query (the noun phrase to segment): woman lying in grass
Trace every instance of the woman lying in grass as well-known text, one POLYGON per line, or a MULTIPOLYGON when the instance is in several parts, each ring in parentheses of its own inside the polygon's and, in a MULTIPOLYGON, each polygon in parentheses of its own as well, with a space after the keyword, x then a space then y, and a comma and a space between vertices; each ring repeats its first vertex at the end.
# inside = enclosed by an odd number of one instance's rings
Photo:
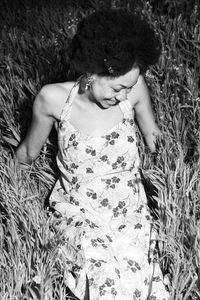
POLYGON ((66 278, 66 283, 75 296, 80 299, 103 300, 127 300, 136 299, 145 300, 150 299, 159 300, 170 299, 163 283, 161 271, 153 253, 154 241, 150 214, 139 171, 139 159, 136 136, 135 118, 151 151, 155 152, 155 141, 160 132, 154 118, 148 91, 142 75, 149 66, 157 62, 160 52, 160 44, 149 25, 131 12, 121 9, 112 9, 105 11, 97 11, 81 21, 72 42, 69 56, 71 65, 75 71, 81 75, 76 82, 57 83, 44 86, 34 101, 32 125, 26 137, 15 153, 20 163, 30 163, 37 157, 53 126, 57 127, 59 148, 57 161, 61 174, 50 197, 50 204, 60 215, 60 229, 64 234, 67 243, 62 246, 62 255, 69 267, 66 278))

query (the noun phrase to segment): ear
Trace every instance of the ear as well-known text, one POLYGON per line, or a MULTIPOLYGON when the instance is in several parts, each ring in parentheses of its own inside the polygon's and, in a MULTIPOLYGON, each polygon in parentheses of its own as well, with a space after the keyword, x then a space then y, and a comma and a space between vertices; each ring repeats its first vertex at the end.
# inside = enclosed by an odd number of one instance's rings
POLYGON ((87 73, 85 74, 87 74, 87 78, 91 78, 91 80, 95 81, 99 76, 97 74, 87 73))

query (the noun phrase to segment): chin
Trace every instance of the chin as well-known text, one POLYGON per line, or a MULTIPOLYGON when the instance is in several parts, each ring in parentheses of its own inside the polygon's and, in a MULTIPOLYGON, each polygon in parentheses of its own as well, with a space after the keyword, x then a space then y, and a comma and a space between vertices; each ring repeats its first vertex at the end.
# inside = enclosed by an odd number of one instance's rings
POLYGON ((98 106, 103 109, 107 109, 111 107, 112 106, 106 103, 99 103, 99 105, 98 106))

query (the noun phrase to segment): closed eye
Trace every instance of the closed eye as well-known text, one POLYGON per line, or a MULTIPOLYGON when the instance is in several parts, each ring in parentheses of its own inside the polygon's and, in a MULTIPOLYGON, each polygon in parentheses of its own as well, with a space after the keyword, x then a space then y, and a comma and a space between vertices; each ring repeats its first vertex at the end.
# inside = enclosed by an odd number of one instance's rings
POLYGON ((113 89, 114 92, 120 92, 121 90, 122 89, 116 90, 118 89, 113 89))
POLYGON ((119 89, 113 89, 113 91, 117 93, 124 89, 126 89, 126 92, 129 93, 131 91, 132 87, 128 88, 124 88, 126 87, 119 89))

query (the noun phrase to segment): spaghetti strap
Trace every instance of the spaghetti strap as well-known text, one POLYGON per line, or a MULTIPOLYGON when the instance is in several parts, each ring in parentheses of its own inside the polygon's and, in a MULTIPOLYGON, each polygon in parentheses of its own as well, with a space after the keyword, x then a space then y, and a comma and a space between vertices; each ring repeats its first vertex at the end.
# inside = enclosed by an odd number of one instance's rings
POLYGON ((125 101, 121 101, 119 104, 119 106, 124 115, 124 117, 128 117, 133 115, 133 110, 131 104, 129 100, 123 100, 125 101))
POLYGON ((63 119, 68 120, 69 114, 70 114, 70 110, 73 100, 73 94, 75 91, 78 86, 79 88, 79 84, 81 80, 82 76, 81 75, 72 87, 66 100, 61 113, 60 117, 60 121, 65 120, 63 119))

